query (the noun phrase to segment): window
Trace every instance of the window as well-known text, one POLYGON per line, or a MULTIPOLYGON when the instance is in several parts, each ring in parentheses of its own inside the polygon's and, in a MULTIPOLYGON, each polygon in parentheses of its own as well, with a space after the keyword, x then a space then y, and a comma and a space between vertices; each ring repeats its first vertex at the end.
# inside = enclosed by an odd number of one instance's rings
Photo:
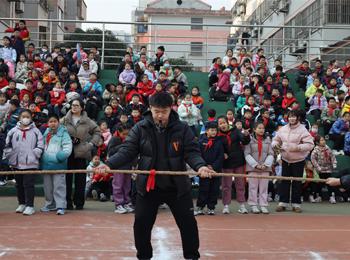
POLYGON ((328 23, 341 24, 350 24, 350 15, 349 17, 350 11, 350 2, 347 0, 327 0, 326 3, 326 15, 327 21, 328 23))
POLYGON ((203 30, 203 18, 191 18, 191 24, 199 24, 197 25, 191 25, 191 30, 203 30))
POLYGON ((203 54, 203 43, 201 42, 191 42, 191 56, 202 56, 203 54))

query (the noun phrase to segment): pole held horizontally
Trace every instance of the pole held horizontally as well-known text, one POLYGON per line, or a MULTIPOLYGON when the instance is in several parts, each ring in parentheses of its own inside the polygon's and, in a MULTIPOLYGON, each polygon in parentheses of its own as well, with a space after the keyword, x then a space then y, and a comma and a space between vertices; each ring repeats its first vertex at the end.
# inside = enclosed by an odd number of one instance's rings
MULTIPOLYGON (((295 181, 301 181, 310 182, 325 183, 327 179, 318 179, 298 177, 271 176, 252 175, 231 173, 215 173, 214 177, 230 176, 235 177, 251 178, 264 179, 274 180, 295 181)), ((82 170, 41 170, 19 171, 6 171, 0 172, 0 175, 25 174, 68 174, 83 173, 94 172, 94 170, 80 169, 82 170)), ((176 171, 157 171, 156 174, 159 175, 185 176, 195 176, 199 173, 192 171, 188 172, 176 171)), ((109 170, 105 173, 120 174, 146 174, 146 175, 150 174, 150 170, 109 170)))

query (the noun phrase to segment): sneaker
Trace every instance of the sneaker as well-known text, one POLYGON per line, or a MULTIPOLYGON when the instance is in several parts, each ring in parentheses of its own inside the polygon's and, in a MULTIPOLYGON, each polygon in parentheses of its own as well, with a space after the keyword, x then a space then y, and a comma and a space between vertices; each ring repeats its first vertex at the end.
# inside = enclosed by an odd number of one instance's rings
POLYGON ((100 196, 99 200, 102 202, 106 202, 108 200, 104 193, 101 193, 100 196))
POLYGON ((340 151, 339 151, 338 155, 340 155, 344 156, 345 155, 343 150, 342 150, 340 151))
POLYGON ((248 214, 248 210, 246 209, 245 204, 240 204, 240 206, 238 210, 238 213, 243 214, 248 214))
POLYGON ((124 207, 124 209, 128 210, 127 211, 127 213, 131 213, 134 212, 134 209, 131 203, 127 204, 125 204, 124 207))
POLYGON ((8 180, 7 183, 11 185, 16 185, 16 180, 14 179, 10 179, 12 180, 8 180))
POLYGON ((329 200, 330 203, 332 204, 336 204, 336 199, 334 193, 332 193, 332 195, 329 200))
POLYGON ((24 204, 20 204, 15 211, 17 213, 23 213, 26 207, 24 204))
POLYGON ((126 214, 127 212, 127 211, 122 205, 118 205, 115 210, 114 212, 120 214, 126 214))
POLYGON ((229 206, 228 205, 224 205, 224 207, 222 213, 225 214, 229 214, 230 213, 229 206))
POLYGON ((254 214, 260 214, 260 212, 259 208, 255 205, 251 206, 251 212, 254 214))
POLYGON ((23 215, 29 216, 34 214, 35 212, 34 208, 32 207, 26 207, 24 211, 23 210, 23 215))
POLYGON ((56 215, 64 215, 65 214, 65 210, 62 208, 58 208, 60 209, 57 209, 56 215))
POLYGON ((5 180, 1 181, 0 182, 0 186, 5 186, 7 183, 7 181, 5 180))
POLYGON ((215 215, 215 210, 213 209, 208 209, 208 210, 207 214, 210 215, 215 215))
POLYGON ((332 152, 335 156, 339 155, 339 151, 333 149, 332 152))
POLYGON ((277 194, 276 193, 274 201, 277 202, 279 202, 279 195, 277 194))
POLYGON ((41 212, 45 213, 50 212, 50 208, 49 208, 45 206, 41 208, 40 207, 40 212, 41 212))
POLYGON ((301 199, 301 203, 305 202, 304 201, 304 197, 302 195, 301 199))
POLYGON ((279 205, 278 205, 275 210, 277 212, 281 212, 286 211, 286 207, 279 205))
POLYGON ((293 211, 296 213, 302 213, 302 211, 301 207, 293 207, 293 211))
POLYGON ((315 203, 316 202, 313 195, 310 195, 309 198, 309 202, 311 203, 315 203))
POLYGON ((263 214, 269 214, 269 211, 267 207, 263 206, 262 207, 261 205, 260 210, 263 214))
POLYGON ((315 202, 318 203, 322 202, 322 197, 320 196, 318 196, 315 198, 315 202))
POLYGON ((197 207, 194 212, 195 217, 196 216, 201 215, 205 215, 203 209, 204 208, 198 207, 197 207))
POLYGON ((93 200, 97 200, 98 198, 98 194, 96 190, 92 190, 91 193, 93 200))
POLYGON ((159 209, 168 209, 168 207, 166 203, 162 203, 159 207, 159 209))
POLYGON ((269 194, 268 192, 268 202, 272 202, 273 200, 271 191, 269 194))

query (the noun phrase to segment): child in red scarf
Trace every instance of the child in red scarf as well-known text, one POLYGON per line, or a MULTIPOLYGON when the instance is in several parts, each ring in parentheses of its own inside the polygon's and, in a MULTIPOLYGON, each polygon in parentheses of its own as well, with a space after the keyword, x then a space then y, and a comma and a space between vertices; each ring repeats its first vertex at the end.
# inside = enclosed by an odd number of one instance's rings
MULTIPOLYGON (((254 133, 249 144, 245 146, 244 150, 245 158, 247 162, 246 169, 248 175, 254 175, 269 176, 270 172, 272 172, 272 166, 274 159, 274 153, 272 149, 271 142, 270 138, 265 136, 265 127, 263 123, 259 121, 254 127, 254 133)), ((252 213, 257 214, 261 212, 264 214, 268 214, 269 212, 267 207, 268 205, 267 196, 268 198, 268 180, 264 179, 248 178, 249 186, 249 193, 248 204, 250 205, 252 213), (260 210, 258 207, 259 204, 260 210)))
MULTIPOLYGON (((206 163, 217 172, 221 172, 223 164, 224 158, 224 147, 221 138, 217 136, 218 130, 218 126, 216 121, 212 121, 207 123, 206 128, 206 133, 199 140, 202 156, 206 163)), ((215 207, 217 203, 217 199, 219 194, 220 180, 222 180, 218 177, 212 177, 214 178, 200 179, 199 193, 197 203, 197 208, 194 213, 196 215, 203 215, 204 213, 203 209, 206 205, 208 209, 207 214, 210 215, 215 215, 215 207)))
POLYGON ((288 90, 282 102, 282 107, 283 109, 287 109, 291 107, 291 105, 296 101, 296 97, 295 99, 294 94, 292 90, 288 90))
MULTIPOLYGON (((113 186, 113 196, 116 209, 115 208, 115 213, 122 214, 133 212, 133 207, 132 207, 130 194, 131 188, 131 174, 114 174, 113 177, 112 188, 113 186)), ((110 157, 117 153, 123 143, 124 143, 130 129, 130 126, 127 124, 121 124, 118 128, 111 140, 107 148, 108 152, 108 156, 110 157)), ((129 170, 133 167, 131 162, 130 164, 123 167, 122 169, 129 170)))
POLYGON ((340 110, 337 106, 337 105, 336 101, 334 97, 330 97, 328 103, 328 107, 323 110, 321 116, 321 121, 324 128, 324 134, 327 135, 328 135, 329 131, 331 128, 333 124, 338 118, 340 115, 340 110))

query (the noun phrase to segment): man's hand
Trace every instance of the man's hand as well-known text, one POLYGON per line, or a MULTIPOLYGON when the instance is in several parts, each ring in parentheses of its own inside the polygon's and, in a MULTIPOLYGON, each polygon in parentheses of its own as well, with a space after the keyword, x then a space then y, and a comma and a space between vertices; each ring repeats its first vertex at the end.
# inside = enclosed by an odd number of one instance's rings
POLYGON ((340 186, 341 184, 340 179, 338 178, 329 178, 326 180, 326 184, 330 186, 340 186))
POLYGON ((104 166, 106 167, 97 168, 94 170, 94 174, 99 174, 105 176, 107 175, 107 171, 111 170, 108 166, 104 166))
POLYGON ((204 166, 200 168, 199 167, 198 174, 201 178, 210 178, 214 175, 215 175, 216 172, 205 166, 204 166))

